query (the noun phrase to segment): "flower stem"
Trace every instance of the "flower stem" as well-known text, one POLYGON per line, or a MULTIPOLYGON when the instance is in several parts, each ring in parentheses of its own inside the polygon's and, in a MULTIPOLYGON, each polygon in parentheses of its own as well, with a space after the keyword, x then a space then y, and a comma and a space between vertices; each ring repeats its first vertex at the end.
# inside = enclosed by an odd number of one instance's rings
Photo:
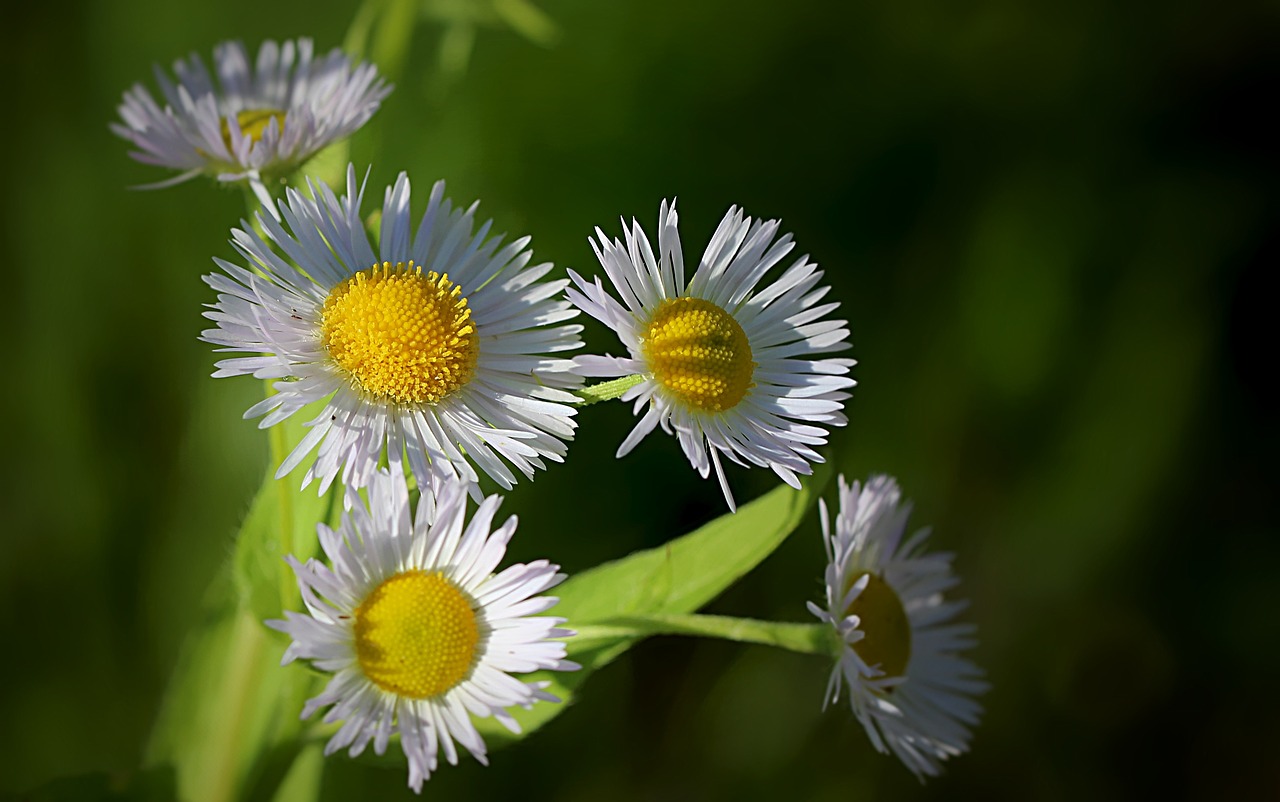
POLYGON ((353 17, 343 41, 343 50, 356 59, 364 58, 373 27, 382 4, 381 0, 364 0, 353 17))
POLYGON ((264 236, 264 232, 257 217, 257 213, 263 210, 261 202, 250 186, 248 180, 240 182, 244 199, 246 214, 246 219, 254 230, 259 236, 264 236))
POLYGON ((830 656, 839 654, 833 628, 820 623, 800 623, 778 622, 715 615, 687 614, 683 615, 654 615, 617 617, 578 627, 575 640, 599 640, 617 638, 641 638, 656 635, 678 635, 724 639, 736 642, 766 645, 800 653, 830 656))
MULTIPOLYGON (((281 560, 293 552, 293 494, 289 485, 290 477, 274 480, 278 496, 278 507, 280 516, 278 540, 281 560)), ((284 461, 290 451, 285 426, 277 425, 270 428, 271 460, 268 470, 272 471, 284 461)), ((280 570, 279 575, 281 610, 288 610, 296 592, 292 571, 280 570)), ((265 382, 267 396, 273 393, 270 381, 265 382)))
POLYGON ((204 759, 198 764, 203 771, 194 784, 200 788, 209 802, 231 802, 237 798, 237 787, 243 779, 240 763, 240 753, 254 702, 254 689, 262 681, 263 651, 267 643, 264 628, 250 615, 238 610, 235 616, 226 653, 227 664, 220 691, 222 702, 214 713, 216 723, 206 735, 204 759))
POLYGON ((369 23, 372 33, 369 50, 370 60, 379 66, 379 72, 394 81, 400 78, 407 62, 412 34, 416 27, 421 3, 410 0, 385 0, 381 5, 380 13, 376 21, 369 23))
POLYGON ((583 400, 578 403, 582 406, 618 398, 631 388, 641 383, 645 377, 639 373, 585 387, 572 392, 583 400))
MULTIPOLYGON (((278 540, 281 559, 293 552, 293 499, 287 483, 288 478, 275 480, 280 520, 278 540)), ((273 471, 284 462, 290 450, 285 425, 276 425, 269 428, 270 460, 268 471, 273 471)), ((254 227, 261 236, 262 232, 255 212, 262 209, 261 201, 245 181, 243 189, 246 212, 254 227)), ((290 571, 280 571, 279 590, 282 610, 288 609, 294 597, 294 585, 290 571)), ((272 384, 273 380, 264 380, 264 397, 269 397, 275 393, 272 384)))

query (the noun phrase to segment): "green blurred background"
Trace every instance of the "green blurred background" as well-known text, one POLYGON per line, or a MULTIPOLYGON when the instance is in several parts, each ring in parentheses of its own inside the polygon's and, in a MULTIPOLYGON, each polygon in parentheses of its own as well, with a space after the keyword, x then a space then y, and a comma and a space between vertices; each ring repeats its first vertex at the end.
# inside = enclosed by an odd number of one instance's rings
MULTIPOLYGON (((439 176, 459 202, 479 198, 500 231, 533 234, 536 257, 594 272, 587 236, 597 224, 617 235, 619 214, 652 225, 660 198, 679 196, 686 253, 697 254, 729 203, 783 223, 825 269, 852 327, 859 384, 831 453, 850 476, 896 474, 938 547, 955 550, 993 689, 971 753, 927 786, 872 750, 847 709, 820 712, 828 665, 811 657, 679 638, 650 641, 593 678, 574 707, 526 744, 436 774, 423 798, 724 799, 985 798, 989 799, 1280 798, 1277 584, 1275 401, 1263 385, 1275 366, 1264 276, 1280 255, 1276 104, 1280 59, 1276 4, 945 2, 782 3, 537 1, 554 26, 517 31, 492 12, 518 3, 432 3, 418 25, 399 85, 354 151, 377 190, 407 168, 421 194, 439 176)), ((137 767, 170 670, 266 462, 266 438, 239 416, 262 392, 256 381, 208 379, 215 355, 197 339, 212 256, 233 257, 227 234, 242 213, 241 195, 197 182, 153 193, 125 189, 166 175, 125 158, 126 145, 106 130, 124 90, 159 64, 225 40, 314 36, 322 50, 339 44, 356 5, 236 0, 190 3, 140 2, 8 6, 0 51, 12 96, 3 133, 9 181, 1 223, 7 305, 0 326, 6 349, 3 555, 0 559, 0 792, 30 799, 33 789, 123 787, 137 767)), ((572 572, 670 538, 722 512, 718 489, 689 471, 672 438, 653 436, 626 461, 611 456, 633 419, 617 404, 586 408, 570 460, 517 487, 504 508, 522 515, 513 558, 551 557, 572 572)), ((820 591, 823 552, 814 519, 711 610, 800 621, 820 591)), ((326 763, 323 799, 409 799, 404 772, 335 756, 326 763)), ((742 500, 773 486, 768 472, 730 472, 742 500)), ((588 329, 592 350, 620 350, 605 330, 588 329)))

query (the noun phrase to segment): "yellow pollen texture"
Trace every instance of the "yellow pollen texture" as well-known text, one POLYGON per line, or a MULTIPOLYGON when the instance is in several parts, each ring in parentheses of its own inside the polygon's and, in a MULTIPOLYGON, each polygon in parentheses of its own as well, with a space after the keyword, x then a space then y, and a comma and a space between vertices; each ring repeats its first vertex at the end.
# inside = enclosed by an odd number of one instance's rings
POLYGON ((672 395, 687 405, 703 412, 718 412, 731 409, 739 403, 754 384, 752 378, 755 365, 748 340, 741 326, 731 315, 715 304, 699 298, 679 297, 665 300, 658 308, 643 334, 642 353, 656 380, 672 395))
MULTIPOLYGON (((275 109, 246 109, 237 113, 235 122, 244 136, 255 142, 260 141, 271 120, 276 119, 279 127, 282 132, 285 121, 285 112, 275 109)), ((229 150, 232 146, 232 139, 228 119, 224 117, 221 124, 222 137, 229 150)))
POLYGON ((357 658, 364 675, 380 688, 400 696, 418 699, 435 697, 453 688, 470 674, 479 638, 478 626, 470 603, 457 588, 438 571, 411 570, 391 577, 378 586, 355 611, 354 630, 357 658))
MULTIPOLYGON (((889 677, 899 677, 905 674, 911 651, 911 628, 907 614, 896 592, 881 578, 871 574, 868 584, 846 611, 846 615, 858 615, 861 621, 859 628, 865 635, 863 639, 853 644, 854 651, 870 666, 877 666, 889 677)), ((868 574, 864 572, 851 576, 845 592, 863 576, 868 574)))
POLYGON ((466 299, 459 286, 434 271, 425 273, 411 261, 408 266, 386 262, 359 272, 332 290, 322 309, 322 342, 332 358, 368 396, 402 405, 435 403, 466 384, 474 375, 479 354, 478 337, 466 299))

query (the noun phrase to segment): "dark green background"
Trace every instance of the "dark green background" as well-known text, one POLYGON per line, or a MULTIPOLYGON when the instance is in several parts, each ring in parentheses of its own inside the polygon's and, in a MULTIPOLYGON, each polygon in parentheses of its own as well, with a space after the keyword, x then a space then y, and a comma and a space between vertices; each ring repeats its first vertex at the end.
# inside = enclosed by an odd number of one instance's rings
MULTIPOLYGON (((783 222, 826 271, 853 331, 858 380, 848 428, 833 438, 835 461, 849 475, 896 474, 939 547, 955 551, 993 689, 971 753, 923 787, 897 762, 875 755, 847 709, 820 712, 828 667, 817 659, 719 643, 651 641, 591 680, 575 707, 528 743, 435 775, 423 797, 578 799, 896 798, 1121 799, 1156 794, 1203 799, 1280 797, 1277 589, 1275 402, 1262 386, 1275 369, 1274 297, 1264 286, 1280 255, 1276 102, 1280 63, 1275 5, 1081 2, 540 2, 562 34, 548 49, 501 28, 480 30, 468 72, 450 83, 435 72, 441 26, 424 20, 398 88, 378 115, 383 141, 356 143, 360 170, 374 151, 373 194, 407 168, 421 198, 437 176, 459 202, 481 197, 498 230, 534 234, 535 256, 591 273, 596 267, 586 239, 596 224, 617 235, 619 214, 653 225, 660 198, 679 196, 686 255, 697 255, 729 203, 783 222)), ((212 381, 212 349, 197 341, 211 256, 233 257, 227 234, 242 212, 242 197, 198 182, 155 193, 125 190, 166 174, 132 162, 107 128, 123 90, 173 58, 229 38, 314 36, 322 49, 338 44, 354 8, 300 2, 26 4, 4 12, 2 59, 8 87, 3 205, 3 548, 0 571, 0 791, 22 793, 71 774, 87 789, 130 781, 179 645, 266 464, 266 438, 239 416, 262 391, 253 380, 212 381)), ((632 419, 614 404, 585 410, 570 460, 519 486, 505 507, 522 515, 513 558, 552 557, 571 572, 669 538, 722 511, 716 485, 696 479, 671 439, 654 435, 626 461, 611 457, 632 419)), ((822 554, 814 519, 713 610, 804 621, 804 600, 819 598, 822 554)), ((325 799, 407 798, 404 773, 335 757, 326 764, 325 799)), ((772 486, 768 472, 731 472, 740 499, 772 486)), ((588 329, 592 350, 620 350, 603 329, 588 329)))

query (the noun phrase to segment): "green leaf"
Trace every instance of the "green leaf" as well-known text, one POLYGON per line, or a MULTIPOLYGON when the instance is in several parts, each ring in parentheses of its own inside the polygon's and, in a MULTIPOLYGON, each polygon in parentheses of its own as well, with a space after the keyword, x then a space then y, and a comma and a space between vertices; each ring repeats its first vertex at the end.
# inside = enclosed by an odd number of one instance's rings
POLYGON ((350 160, 351 142, 345 138, 331 144, 320 151, 298 169, 297 174, 291 179, 291 185, 305 192, 305 179, 309 177, 321 181, 336 191, 345 192, 347 167, 350 160))
POLYGON ((311 802, 320 798, 321 784, 324 765, 323 745, 317 742, 313 742, 306 745, 298 752, 287 773, 272 797, 272 802, 311 802))
MULTIPOLYGON (((742 507, 737 513, 728 513, 686 535, 657 548, 642 551, 573 576, 556 591, 560 601, 551 614, 567 618, 570 629, 629 616, 691 613, 705 605, 770 555, 800 523, 830 477, 822 466, 798 491, 783 485, 742 507)), ((526 735, 561 713, 588 676, 615 659, 646 635, 602 627, 589 637, 573 637, 566 643, 569 658, 583 665, 577 672, 539 672, 529 675, 529 680, 550 682, 549 691, 563 700, 561 704, 538 703, 530 710, 512 711, 526 735)), ((517 738, 492 719, 476 722, 487 742, 496 747, 517 738)))
POLYGON ((295 743, 302 726, 297 717, 303 700, 311 691, 312 677, 302 666, 279 667, 283 644, 262 626, 262 621, 239 604, 235 589, 225 569, 209 590, 201 623, 190 633, 169 683, 147 750, 145 764, 149 767, 172 766, 180 799, 216 802, 240 798, 242 790, 253 783, 278 745, 295 743))
POLYGON ((310 460, 305 460, 289 475, 279 480, 273 478, 275 467, 292 446, 305 434, 302 422, 314 418, 313 404, 272 429, 273 458, 236 539, 233 558, 235 587, 244 606, 261 621, 282 617, 282 608, 297 609, 299 601, 295 578, 284 557, 290 553, 303 560, 317 552, 316 524, 322 522, 332 524, 341 511, 340 488, 336 481, 325 495, 319 497, 315 483, 305 489, 301 489, 301 481, 310 460))
POLYGON ((305 699, 312 695, 315 680, 303 665, 279 666, 287 639, 262 625, 265 619, 282 617, 282 608, 296 609, 300 604, 295 578, 283 557, 289 552, 303 559, 317 552, 316 523, 334 519, 342 510, 337 486, 321 497, 314 485, 304 491, 300 486, 305 464, 281 480, 272 478, 276 464, 303 435, 302 422, 313 417, 305 409, 271 430, 273 458, 226 563, 207 592, 200 622, 188 635, 166 691, 147 751, 146 766, 172 768, 181 800, 269 799, 297 757, 302 725, 298 717, 305 699))

